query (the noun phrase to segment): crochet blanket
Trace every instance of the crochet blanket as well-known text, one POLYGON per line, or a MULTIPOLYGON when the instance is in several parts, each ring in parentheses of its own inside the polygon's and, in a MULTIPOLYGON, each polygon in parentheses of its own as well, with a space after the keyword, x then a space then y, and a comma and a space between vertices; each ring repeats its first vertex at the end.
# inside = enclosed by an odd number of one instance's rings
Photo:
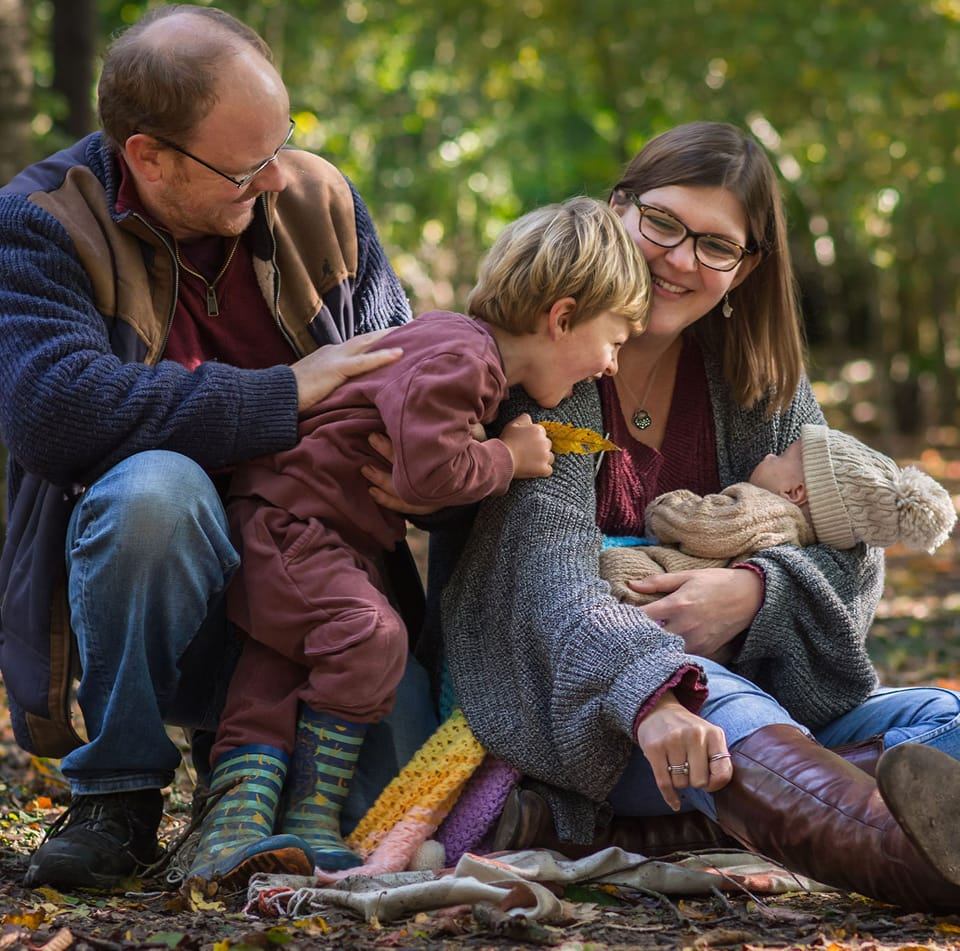
POLYGON ((351 876, 377 876, 424 864, 437 869, 455 863, 466 850, 476 847, 499 814, 509 791, 519 778, 519 772, 493 757, 488 757, 471 732, 460 710, 456 707, 447 718, 384 790, 347 839, 347 844, 365 859, 362 866, 334 872, 316 869, 319 882, 330 883, 351 876), (424 847, 448 816, 443 830, 432 849, 424 847))

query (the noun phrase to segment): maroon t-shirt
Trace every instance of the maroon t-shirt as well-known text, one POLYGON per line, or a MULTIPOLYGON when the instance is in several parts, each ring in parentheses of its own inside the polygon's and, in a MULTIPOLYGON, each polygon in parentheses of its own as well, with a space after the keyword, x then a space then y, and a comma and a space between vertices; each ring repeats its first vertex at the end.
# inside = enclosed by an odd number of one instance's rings
POLYGON ((644 513, 649 502, 662 493, 682 488, 703 495, 720 492, 721 488, 718 472, 714 421, 705 369, 699 347, 693 337, 685 336, 678 364, 666 431, 660 451, 634 440, 623 417, 613 377, 603 377, 599 383, 604 426, 609 437, 623 451, 607 453, 600 469, 597 482, 597 525, 607 535, 644 535, 644 513))
MULTIPOLYGON (((219 316, 208 316, 205 282, 180 268, 179 290, 176 308, 163 356, 192 370, 202 362, 214 360, 245 369, 259 369, 293 362, 298 357, 279 329, 256 280, 247 230, 243 235, 227 270, 216 286, 219 316)), ((179 245, 181 261, 211 282, 222 268, 234 240, 213 236, 179 245)), ((166 231, 143 207, 131 175, 123 159, 118 156, 121 178, 116 205, 117 212, 136 212, 158 229, 166 231)))

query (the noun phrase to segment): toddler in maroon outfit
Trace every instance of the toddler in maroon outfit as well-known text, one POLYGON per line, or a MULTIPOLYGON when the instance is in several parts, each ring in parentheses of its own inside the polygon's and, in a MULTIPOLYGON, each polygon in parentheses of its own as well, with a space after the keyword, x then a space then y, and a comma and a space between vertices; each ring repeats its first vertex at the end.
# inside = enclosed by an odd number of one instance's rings
POLYGON ((372 433, 386 434, 395 449, 393 476, 396 493, 412 506, 458 506, 506 491, 512 479, 550 476, 553 458, 545 431, 525 415, 510 422, 498 438, 477 441, 473 428, 493 422, 510 387, 520 384, 541 407, 557 406, 580 380, 616 373, 619 346, 644 327, 651 291, 644 261, 615 214, 601 202, 578 198, 526 214, 503 231, 486 259, 467 302, 468 315, 433 311, 390 333, 387 345, 404 350, 399 361, 348 381, 301 417, 296 448, 244 464, 233 478, 228 515, 243 561, 228 593, 228 616, 247 638, 231 685, 213 753, 213 787, 241 778, 205 821, 195 870, 221 875, 282 865, 284 850, 302 848, 324 869, 347 868, 360 862, 339 837, 339 814, 351 783, 365 728, 388 712, 405 666, 408 640, 404 623, 385 592, 379 562, 405 536, 405 519, 375 503, 358 470, 377 458, 368 441, 372 433), (251 797, 257 797, 258 818, 250 821, 251 797))

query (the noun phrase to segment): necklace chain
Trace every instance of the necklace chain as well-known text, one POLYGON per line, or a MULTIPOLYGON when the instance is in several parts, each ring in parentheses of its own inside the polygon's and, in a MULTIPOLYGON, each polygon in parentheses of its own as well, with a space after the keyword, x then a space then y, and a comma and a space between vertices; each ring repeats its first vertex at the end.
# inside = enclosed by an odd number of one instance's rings
POLYGON ((631 416, 632 423, 638 430, 646 430, 652 425, 653 420, 645 405, 657 375, 662 357, 655 364, 649 378, 642 397, 638 399, 633 392, 622 375, 618 374, 616 378, 620 380, 628 395, 637 405, 631 416))
POLYGON ((216 289, 217 285, 227 271, 239 246, 240 236, 236 236, 223 264, 212 281, 208 281, 202 274, 185 264, 180 255, 178 243, 174 239, 174 249, 176 261, 181 269, 201 281, 205 288, 207 313, 208 317, 217 317, 220 313, 216 289))

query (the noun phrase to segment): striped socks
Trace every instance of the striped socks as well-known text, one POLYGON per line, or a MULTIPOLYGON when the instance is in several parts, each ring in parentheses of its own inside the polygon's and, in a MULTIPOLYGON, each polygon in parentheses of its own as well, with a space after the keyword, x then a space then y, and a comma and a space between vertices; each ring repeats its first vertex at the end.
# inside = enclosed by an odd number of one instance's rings
POLYGON ((311 847, 317 867, 329 871, 351 868, 361 864, 361 859, 345 845, 340 833, 340 812, 349 792, 367 725, 346 721, 301 706, 297 729, 296 744, 285 786, 284 805, 279 832, 301 838, 311 847))

